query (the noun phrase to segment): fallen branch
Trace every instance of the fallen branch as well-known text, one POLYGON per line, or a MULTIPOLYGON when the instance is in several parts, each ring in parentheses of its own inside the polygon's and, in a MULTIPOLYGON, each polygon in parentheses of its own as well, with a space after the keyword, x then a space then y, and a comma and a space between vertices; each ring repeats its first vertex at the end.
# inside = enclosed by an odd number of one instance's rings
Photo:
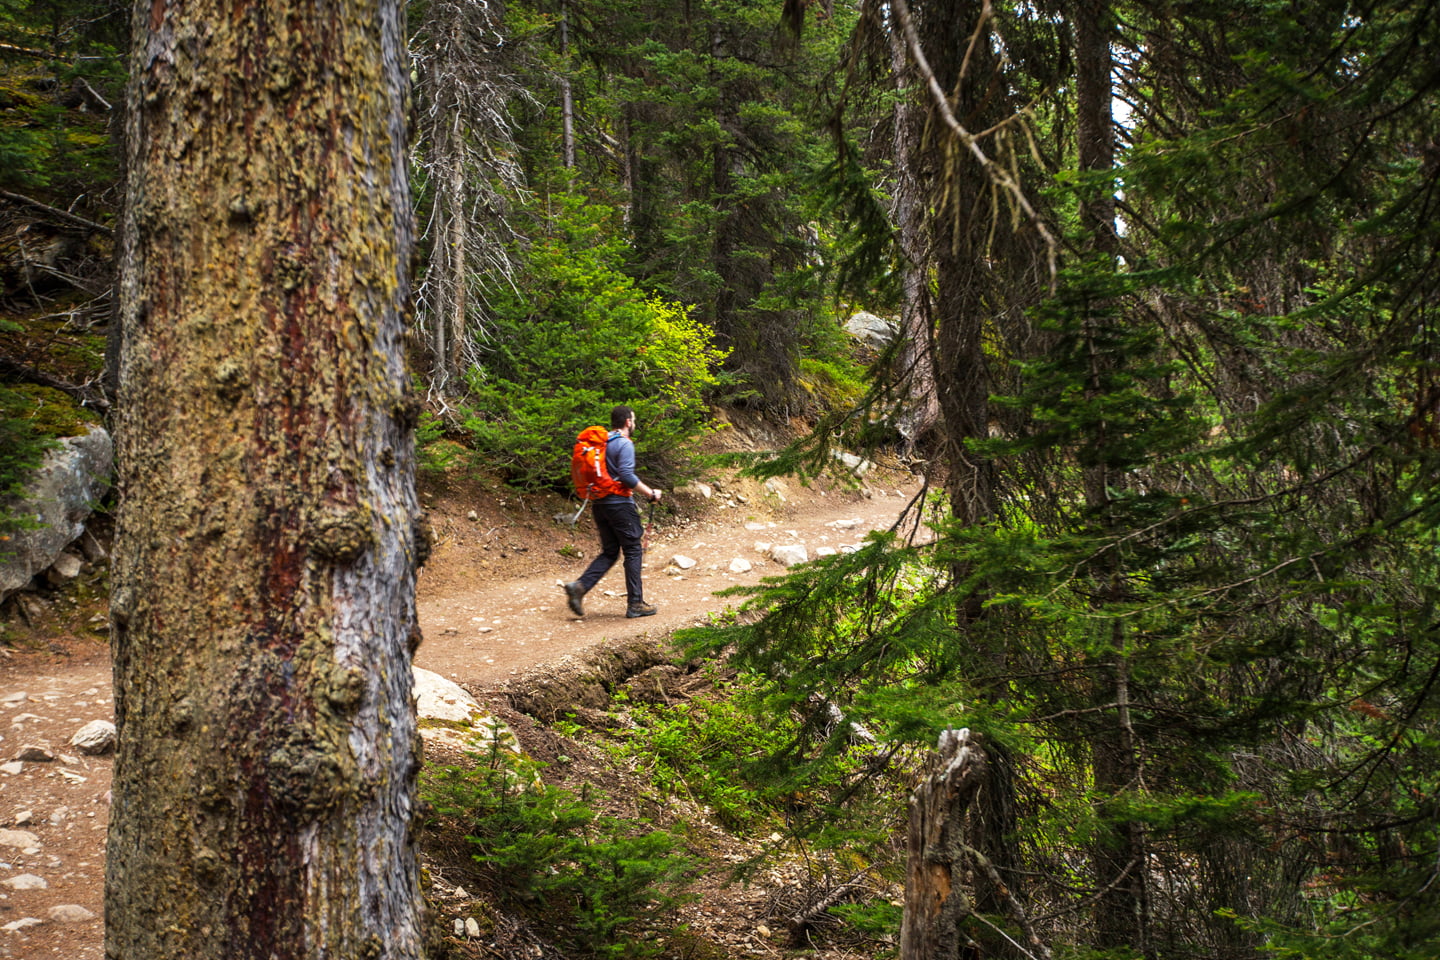
POLYGON ((51 216, 75 226, 82 227, 89 231, 102 233, 106 235, 113 235, 112 228, 49 205, 35 199, 0 189, 0 197, 14 203, 41 211, 51 216))
POLYGON ((0 43, 0 55, 17 55, 42 60, 49 60, 54 59, 51 54, 44 51, 28 48, 6 43, 0 43))
POLYGON ((100 390, 89 383, 77 385, 51 375, 37 368, 7 357, 0 356, 0 377, 32 383, 58 390, 70 396, 82 406, 102 411, 109 410, 109 402, 100 390))
POLYGON ((854 892, 866 891, 869 887, 853 879, 836 887, 819 900, 787 918, 786 923, 791 939, 791 946, 797 948, 802 947, 805 943, 805 931, 830 908, 854 892))
POLYGON ((78 79, 78 83, 83 92, 87 94, 87 98, 94 104, 107 112, 113 111, 112 105, 82 77, 78 79))
MULTIPOLYGON (((1037 957, 1041 960, 1051 960, 1052 954, 1050 949, 1039 937, 1027 916, 1023 905, 1006 884, 991 860, 978 850, 968 845, 962 847, 986 874, 994 888, 1005 901, 1013 920, 1018 924, 1035 953, 1025 950, 1026 956, 1037 957)), ((1013 943, 1013 939, 1005 935, 1013 943)))

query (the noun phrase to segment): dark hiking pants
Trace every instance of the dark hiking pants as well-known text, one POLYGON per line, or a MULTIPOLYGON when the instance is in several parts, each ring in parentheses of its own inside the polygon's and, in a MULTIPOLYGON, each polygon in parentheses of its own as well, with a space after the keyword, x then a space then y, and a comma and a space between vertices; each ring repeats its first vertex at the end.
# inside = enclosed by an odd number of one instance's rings
POLYGON ((628 499, 602 500, 594 502, 593 516, 600 539, 601 551, 581 575, 578 581, 587 593, 613 565, 623 550, 626 587, 629 604, 643 603, 643 592, 641 572, 643 527, 638 509, 633 500, 628 499))

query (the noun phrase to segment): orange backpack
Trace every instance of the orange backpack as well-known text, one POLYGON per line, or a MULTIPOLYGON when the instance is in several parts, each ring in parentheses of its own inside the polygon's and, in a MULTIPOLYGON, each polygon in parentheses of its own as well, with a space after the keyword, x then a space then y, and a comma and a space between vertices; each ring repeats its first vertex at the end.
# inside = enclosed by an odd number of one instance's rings
POLYGON ((572 480, 577 494, 582 500, 597 500, 611 495, 628 493, 628 488, 609 475, 606 459, 609 434, 605 427, 597 425, 586 428, 578 436, 573 451, 571 469, 572 480))

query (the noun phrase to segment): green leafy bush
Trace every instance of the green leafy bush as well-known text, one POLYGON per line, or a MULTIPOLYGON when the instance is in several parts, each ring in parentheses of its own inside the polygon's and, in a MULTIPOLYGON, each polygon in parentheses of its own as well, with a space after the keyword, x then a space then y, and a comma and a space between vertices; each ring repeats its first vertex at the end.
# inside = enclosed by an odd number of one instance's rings
POLYGON ((672 471, 709 424, 705 394, 717 384, 716 366, 725 358, 708 331, 679 304, 647 296, 622 272, 624 245, 607 225, 614 211, 571 201, 555 216, 549 235, 538 239, 523 253, 522 282, 494 300, 495 331, 481 346, 483 361, 469 371, 470 407, 464 422, 484 463, 502 470, 515 485, 564 487, 568 481, 570 453, 579 430, 596 423, 608 424, 609 409, 623 403, 636 409, 639 457, 650 471, 672 471))
POLYGON ((421 791, 440 815, 460 820, 476 850, 473 855, 503 892, 523 902, 544 906, 552 922, 570 931, 578 946, 597 956, 620 958, 652 953, 633 933, 645 924, 655 921, 684 901, 691 859, 677 850, 678 838, 664 831, 637 832, 637 820, 623 821, 596 813, 586 797, 539 781, 540 764, 498 747, 474 756, 476 767, 442 767, 427 773, 421 791))

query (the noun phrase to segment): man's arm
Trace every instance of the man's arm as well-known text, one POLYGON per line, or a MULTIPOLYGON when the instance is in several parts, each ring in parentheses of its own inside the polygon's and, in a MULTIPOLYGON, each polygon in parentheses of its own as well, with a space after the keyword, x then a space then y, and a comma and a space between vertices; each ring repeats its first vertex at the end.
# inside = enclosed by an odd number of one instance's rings
POLYGON ((635 452, 633 442, 624 436, 613 438, 607 450, 607 458, 611 460, 611 473, 615 478, 641 496, 653 501, 660 501, 661 492, 644 483, 635 472, 635 452))

